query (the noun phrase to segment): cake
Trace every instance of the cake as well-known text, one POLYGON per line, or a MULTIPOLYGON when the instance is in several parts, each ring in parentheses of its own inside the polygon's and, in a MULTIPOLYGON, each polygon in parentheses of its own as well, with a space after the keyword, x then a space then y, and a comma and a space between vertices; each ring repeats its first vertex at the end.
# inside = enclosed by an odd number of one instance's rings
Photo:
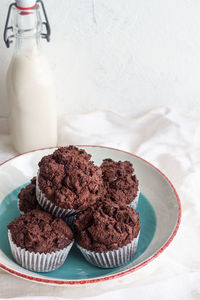
POLYGON ((116 162, 108 158, 109 159, 104 159, 101 165, 102 175, 104 187, 106 192, 105 195, 106 198, 111 200, 116 203, 123 203, 131 206, 136 209, 139 196, 139 185, 137 177, 132 173, 134 173, 134 169, 131 163, 127 161, 120 161, 116 162))
POLYGON ((24 267, 31 270, 43 272, 53 270, 63 264, 73 243, 73 233, 68 225, 61 219, 55 218, 48 213, 37 209, 35 209, 16 218, 8 226, 8 232, 12 253, 16 261, 24 267))
POLYGON ((87 209, 79 215, 77 217, 74 223, 74 230, 75 240, 79 249, 80 249, 82 253, 89 262, 100 267, 114 267, 123 264, 129 260, 134 256, 137 246, 140 229, 140 215, 132 208, 124 204, 118 204, 111 201, 103 201, 87 209))
POLYGON ((72 146, 67 147, 63 147, 56 150, 53 154, 43 157, 39 164, 39 169, 36 190, 38 201, 43 208, 56 215, 59 217, 66 216, 81 211, 94 204, 100 199, 103 191, 102 186, 103 186, 101 169, 95 165, 90 159, 91 155, 87 154, 85 150, 72 146))
POLYGON ((36 196, 36 177, 34 177, 31 179, 31 183, 26 186, 27 187, 22 188, 18 196, 19 201, 18 202, 18 206, 21 213, 25 213, 37 208, 41 209, 40 205, 38 203, 36 196))

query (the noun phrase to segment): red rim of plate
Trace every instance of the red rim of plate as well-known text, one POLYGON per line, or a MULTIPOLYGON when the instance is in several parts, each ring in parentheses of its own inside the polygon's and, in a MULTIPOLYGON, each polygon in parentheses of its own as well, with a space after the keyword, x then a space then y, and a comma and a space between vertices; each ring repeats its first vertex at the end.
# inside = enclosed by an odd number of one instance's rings
MULTIPOLYGON (((138 265, 127 270, 116 274, 110 275, 103 277, 91 279, 77 280, 60 280, 40 278, 32 276, 26 275, 11 269, 4 265, 5 264, 0 263, 0 267, 6 271, 16 276, 33 281, 38 282, 57 285, 80 285, 92 283, 96 283, 111 280, 131 273, 145 266, 154 259, 167 248, 174 238, 178 230, 180 224, 181 218, 181 204, 180 199, 173 185, 164 173, 163 173, 156 167, 144 159, 136 155, 126 151, 117 149, 111 147, 92 145, 76 145, 79 147, 95 147, 108 149, 117 151, 125 153, 137 158, 147 163, 156 170, 165 178, 172 188, 176 198, 178 205, 178 218, 176 226, 173 232, 169 238, 161 248, 153 255, 148 259, 138 265)), ((51 149, 60 147, 50 147, 48 148, 44 148, 35 150, 21 154, 9 159, 2 163, 0 165, 1 166, 10 161, 22 155, 43 150, 51 149)))

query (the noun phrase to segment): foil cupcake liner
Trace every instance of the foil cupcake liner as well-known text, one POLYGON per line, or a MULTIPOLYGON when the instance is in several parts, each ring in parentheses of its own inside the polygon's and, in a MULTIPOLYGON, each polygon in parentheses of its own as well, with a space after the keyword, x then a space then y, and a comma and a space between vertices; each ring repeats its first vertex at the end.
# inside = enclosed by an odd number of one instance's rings
POLYGON ((137 194, 133 201, 129 204, 127 205, 129 206, 136 210, 137 208, 138 203, 140 194, 140 189, 138 188, 137 194))
POLYGON ((82 253, 86 260, 90 263, 98 267, 103 268, 112 268, 120 266, 132 259, 136 252, 138 243, 139 235, 138 233, 138 236, 131 241, 132 242, 118 249, 115 249, 111 251, 103 252, 98 252, 90 251, 82 247, 76 243, 77 246, 82 253))
POLYGON ((81 211, 79 210, 69 209, 65 209, 58 206, 54 204, 54 203, 47 199, 43 192, 40 190, 38 182, 38 175, 36 178, 36 194, 37 200, 40 205, 43 209, 56 217, 62 218, 63 219, 71 226, 72 226, 77 214, 81 211))
POLYGON ((11 249, 12 254, 17 263, 19 264, 23 267, 30 270, 37 272, 47 272, 52 271, 60 267, 65 261, 72 246, 74 242, 73 240, 66 248, 65 248, 55 252, 44 254, 46 253, 38 253, 30 252, 27 250, 17 246, 13 241, 11 235, 10 230, 8 230, 8 237, 11 249))

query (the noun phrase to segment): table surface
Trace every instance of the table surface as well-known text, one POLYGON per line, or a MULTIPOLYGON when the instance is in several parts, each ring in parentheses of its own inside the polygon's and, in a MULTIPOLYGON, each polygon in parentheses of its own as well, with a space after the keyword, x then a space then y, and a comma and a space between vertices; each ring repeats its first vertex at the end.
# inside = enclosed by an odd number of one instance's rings
MULTIPOLYGON (((56 287, 39 284, 20 279, 0 270, 0 298, 29 296, 49 296, 69 298, 79 298, 92 296, 96 299, 120 299, 125 297, 130 300, 133 295, 138 299, 142 299, 148 295, 149 299, 182 299, 186 296, 190 299, 200 299, 200 272, 199 249, 200 242, 199 229, 200 205, 200 187, 199 183, 200 171, 200 119, 195 119, 179 113, 173 109, 164 107, 152 111, 138 119, 124 118, 111 112, 98 112, 86 115, 69 115, 62 118, 59 123, 59 145, 74 144, 92 144, 108 146, 128 151, 138 155, 155 165, 167 175, 174 185, 180 197, 182 205, 182 219, 179 231, 171 245, 155 260, 143 268, 127 276, 101 284, 79 287, 56 287)), ((6 125, 7 120, 0 119, 0 161, 2 162, 16 154, 12 148, 6 125)))

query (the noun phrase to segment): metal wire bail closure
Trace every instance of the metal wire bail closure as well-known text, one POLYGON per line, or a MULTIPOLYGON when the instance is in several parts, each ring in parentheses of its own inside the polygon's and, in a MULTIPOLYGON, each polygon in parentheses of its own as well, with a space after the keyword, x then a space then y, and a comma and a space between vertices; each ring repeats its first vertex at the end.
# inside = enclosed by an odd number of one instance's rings
POLYGON ((7 15, 4 31, 4 41, 8 49, 10 46, 10 45, 13 41, 14 35, 12 34, 9 35, 9 31, 13 32, 13 26, 9 26, 10 20, 10 16, 12 7, 16 4, 14 3, 13 3, 9 5, 8 13, 7 15))
POLYGON ((38 4, 39 3, 41 5, 43 13, 44 19, 45 20, 41 23, 45 26, 46 32, 41 32, 41 37, 45 39, 49 42, 50 40, 50 36, 51 32, 49 23, 45 8, 43 3, 42 0, 37 0, 36 4, 34 6, 30 7, 20 7, 15 3, 10 4, 9 7, 7 16, 4 30, 4 34, 3 38, 7 48, 9 48, 11 43, 13 43, 14 36, 13 31, 13 26, 10 26, 10 19, 12 7, 14 6, 18 9, 23 11, 24 10, 29 10, 35 8, 38 4))

